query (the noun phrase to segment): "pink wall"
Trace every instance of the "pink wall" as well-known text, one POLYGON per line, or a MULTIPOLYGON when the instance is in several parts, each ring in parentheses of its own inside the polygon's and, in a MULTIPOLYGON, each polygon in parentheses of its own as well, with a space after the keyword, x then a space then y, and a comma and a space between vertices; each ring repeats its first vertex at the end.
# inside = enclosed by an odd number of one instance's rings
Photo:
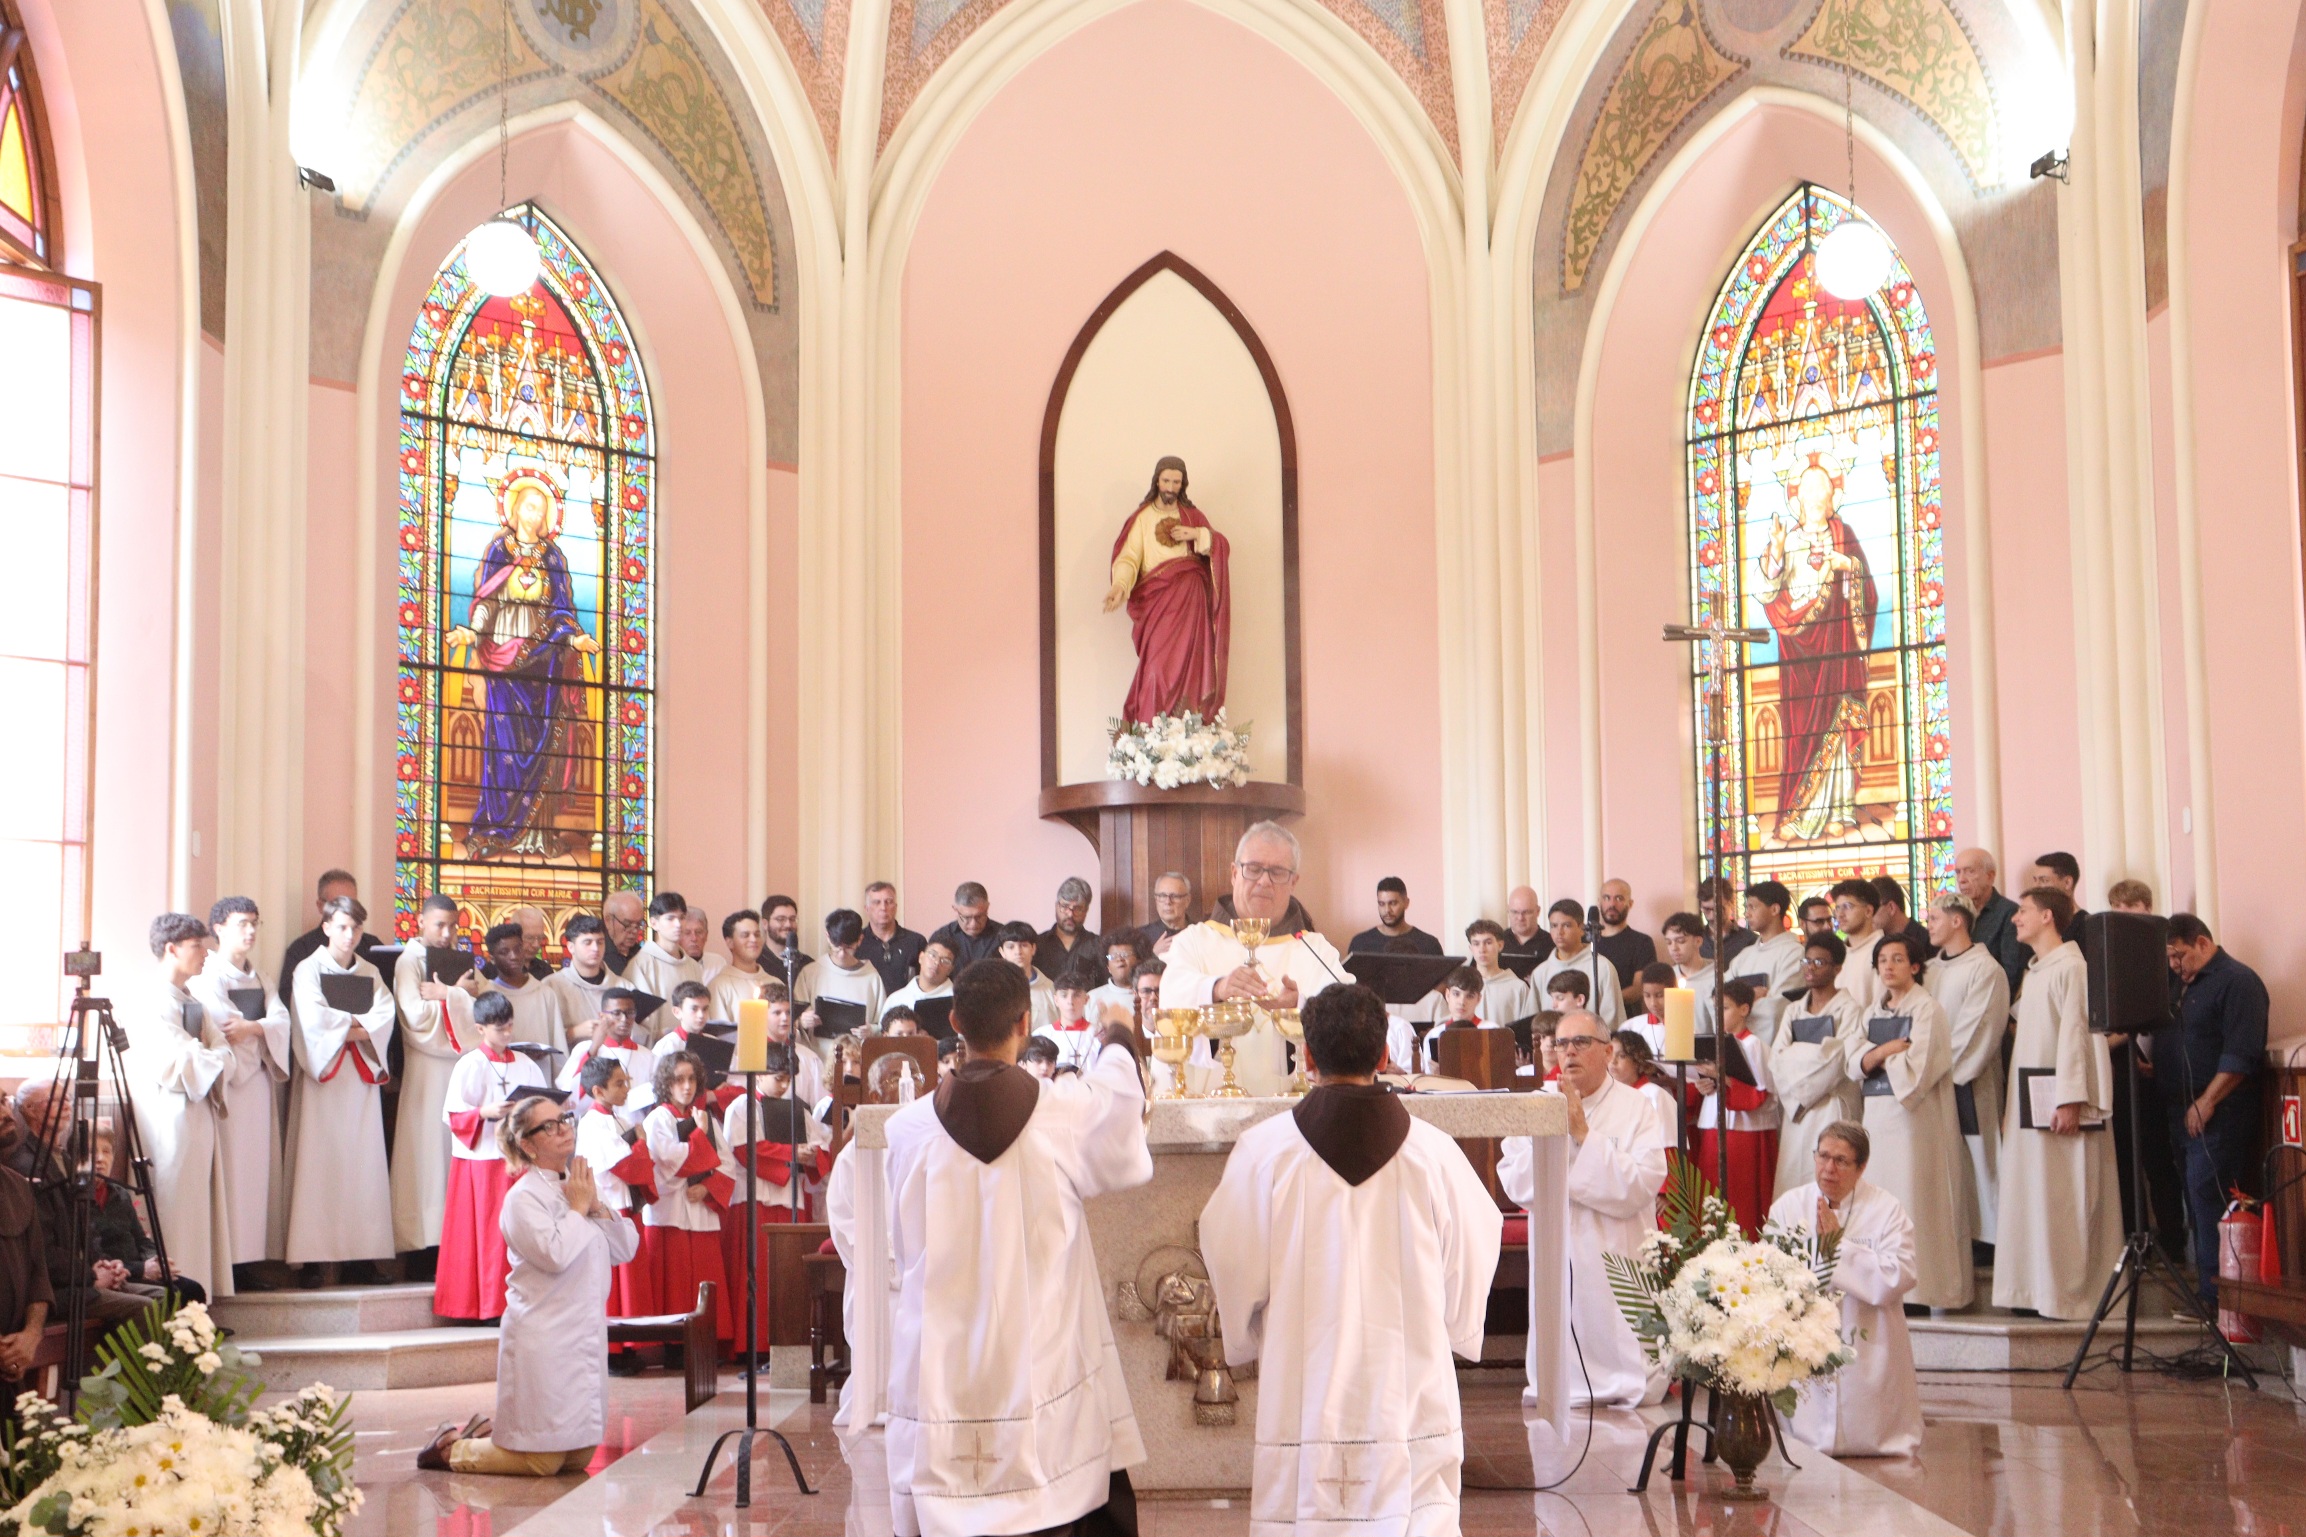
POLYGON ((2197 452, 2197 486, 2209 699, 2221 940, 2264 975, 2274 994, 2276 1033, 2298 1034, 2297 1006, 2306 994, 2306 962, 2285 902, 2268 898, 2294 885, 2298 853, 2306 844, 2306 657, 2301 657, 2300 530, 2286 251, 2295 238, 2294 152, 2301 135, 2300 8, 2293 0, 2266 0, 2250 6, 2210 6, 2202 19, 2189 158, 2184 165, 2197 452))
MULTIPOLYGON (((61 185, 66 271, 104 284, 101 398, 97 767, 94 806, 94 937, 115 975, 132 974, 144 962, 146 926, 171 898, 172 713, 177 561, 181 486, 182 415, 188 377, 178 236, 179 201, 161 70, 175 65, 157 54, 147 8, 137 0, 27 0, 20 9, 44 90, 61 185)), ((187 187, 181 216, 191 218, 187 187)))
POLYGON ((1292 405, 1299 440, 1306 789, 1304 901, 1339 936, 1369 922, 1376 879, 1401 874, 1429 927, 1440 909, 1438 669, 1428 291, 1418 235, 1400 185, 1346 108, 1302 68, 1246 31, 1182 0, 1146 0, 1088 26, 1022 71, 982 112, 939 175, 907 257, 903 329, 904 855, 907 920, 931 926, 959 880, 984 880, 1000 914, 1047 923, 1054 886, 1066 875, 1096 876, 1095 853, 1075 831, 1038 820, 1037 449, 1048 389, 1066 348, 1091 311, 1125 274, 1166 247, 1198 266, 1240 306, 1271 352, 1292 405))
MULTIPOLYGON (((535 199, 577 242, 604 277, 638 339, 657 411, 659 468, 657 885, 680 890, 715 919, 763 894, 745 889, 746 620, 749 578, 748 429, 742 371, 752 366, 750 350, 737 348, 704 265, 646 184, 588 132, 565 122, 522 136, 512 143, 509 196, 535 199)), ((496 208, 496 159, 489 155, 450 182, 419 220, 390 293, 381 370, 387 383, 397 377, 402 349, 430 277, 458 239, 496 208)), ((377 806, 357 809, 371 881, 381 885, 390 866, 392 589, 396 494, 394 456, 386 451, 369 467, 377 488, 377 806)), ((319 447, 334 427, 324 407, 314 415, 313 543, 317 562, 324 522, 335 520, 350 539, 353 467, 329 477, 319 447)), ((784 491, 769 497, 772 549, 793 547, 795 503, 788 474, 784 491)), ((315 587, 311 622, 316 631, 340 626, 352 595, 315 587)), ((772 655, 789 671, 797 633, 790 604, 774 610, 772 655)), ((348 805, 349 780, 326 775, 312 763, 308 795, 348 805)), ((378 388, 378 443, 396 442, 397 388, 378 388)), ((771 719, 771 741, 790 742, 796 727, 787 690, 785 712, 771 719)), ((338 717, 315 715, 313 735, 349 730, 349 694, 338 717)), ((332 813, 318 804, 308 807, 308 828, 325 831, 332 813)), ((337 856, 316 845, 307 852, 316 869, 337 856)), ((780 833, 788 860, 795 835, 788 815, 780 833)))
MULTIPOLYGON (((1658 641, 1661 626, 1686 614, 1683 416, 1695 343, 1728 265, 1761 220, 1804 176, 1831 183, 1842 178, 1843 137, 1834 127, 1798 110, 1766 105, 1735 125, 1682 177, 1635 250, 1604 337, 1593 413, 1594 511, 1601 606, 1604 866, 1633 885, 1643 918, 1653 920, 1692 891, 1697 874, 1694 830, 1685 787, 1689 705, 1683 660, 1658 641)), ((1968 793, 1979 769, 1965 731, 1966 687, 1973 660, 1964 627, 1971 597, 1962 567, 1961 365, 1951 289, 1927 220, 1888 166, 1871 159, 1859 168, 1862 207, 1890 234, 1916 276, 1939 348, 1942 482, 1947 519, 1948 647, 1954 714, 1957 838, 1971 837, 1968 793)))

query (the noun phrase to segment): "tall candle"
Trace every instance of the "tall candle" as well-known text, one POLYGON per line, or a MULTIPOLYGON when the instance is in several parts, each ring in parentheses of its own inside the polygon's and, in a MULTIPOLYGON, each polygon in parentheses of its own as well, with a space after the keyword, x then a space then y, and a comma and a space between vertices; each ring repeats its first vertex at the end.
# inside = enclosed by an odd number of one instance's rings
POLYGON ((740 999, 737 1009, 737 1037, 731 1070, 737 1073, 766 1071, 768 1044, 768 1003, 763 998, 740 999))
POLYGON ((1685 988, 1667 988, 1664 993, 1662 1060, 1686 1063, 1695 1059, 1695 992, 1685 988))

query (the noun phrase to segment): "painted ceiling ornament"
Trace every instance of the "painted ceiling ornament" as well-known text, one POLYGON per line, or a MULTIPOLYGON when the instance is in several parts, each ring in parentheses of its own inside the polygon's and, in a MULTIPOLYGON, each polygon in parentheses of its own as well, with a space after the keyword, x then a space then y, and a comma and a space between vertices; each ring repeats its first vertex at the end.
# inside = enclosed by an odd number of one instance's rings
POLYGON ((640 38, 641 16, 637 0, 525 0, 519 9, 523 32, 540 54, 565 70, 581 76, 599 74, 624 63, 640 38))

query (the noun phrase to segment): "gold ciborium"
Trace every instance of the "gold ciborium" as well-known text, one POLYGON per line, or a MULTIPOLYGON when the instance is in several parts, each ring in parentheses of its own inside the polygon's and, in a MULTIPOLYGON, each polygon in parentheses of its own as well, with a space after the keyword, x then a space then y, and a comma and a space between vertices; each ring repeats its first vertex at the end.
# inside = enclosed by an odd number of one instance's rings
POLYGON ((1161 1098, 1182 1099, 1191 1097, 1187 1086, 1186 1065, 1191 1055, 1194 1038, 1199 1032, 1200 1010, 1191 1008, 1164 1009, 1156 1010, 1153 1017, 1154 1033, 1149 1047, 1155 1059, 1170 1066, 1173 1074, 1172 1086, 1161 1098))
POLYGON ((1256 1010, 1242 999, 1210 1003, 1199 1011, 1198 1032, 1209 1039, 1217 1050, 1224 1072, 1223 1081, 1210 1097, 1231 1098, 1248 1097, 1235 1078, 1235 1049, 1232 1041, 1253 1028, 1256 1010))
POLYGON ((1277 1031, 1294 1047, 1294 1062, 1290 1090, 1291 1095, 1304 1095, 1308 1088, 1305 1064, 1306 1057, 1301 1012, 1296 1007, 1270 1010, 1268 1015, 1277 1031))

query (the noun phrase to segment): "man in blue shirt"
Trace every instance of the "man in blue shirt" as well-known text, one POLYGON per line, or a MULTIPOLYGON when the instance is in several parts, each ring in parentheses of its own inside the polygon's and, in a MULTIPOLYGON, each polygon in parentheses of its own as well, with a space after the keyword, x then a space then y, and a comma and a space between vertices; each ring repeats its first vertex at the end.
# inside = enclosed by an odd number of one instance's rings
POLYGON ((2156 1032, 2152 1054, 2156 1085, 2169 1117, 2171 1139, 2180 1150, 2199 1291, 2204 1308, 2215 1310, 2218 1267, 2217 1227, 2227 1205, 2227 1192, 2243 1182, 2250 1145, 2260 1116, 2260 1085, 2266 1048, 2270 996, 2258 975, 2223 951, 2199 916, 2180 912, 2169 920, 2168 958, 2181 984, 2176 1025, 2156 1032))

